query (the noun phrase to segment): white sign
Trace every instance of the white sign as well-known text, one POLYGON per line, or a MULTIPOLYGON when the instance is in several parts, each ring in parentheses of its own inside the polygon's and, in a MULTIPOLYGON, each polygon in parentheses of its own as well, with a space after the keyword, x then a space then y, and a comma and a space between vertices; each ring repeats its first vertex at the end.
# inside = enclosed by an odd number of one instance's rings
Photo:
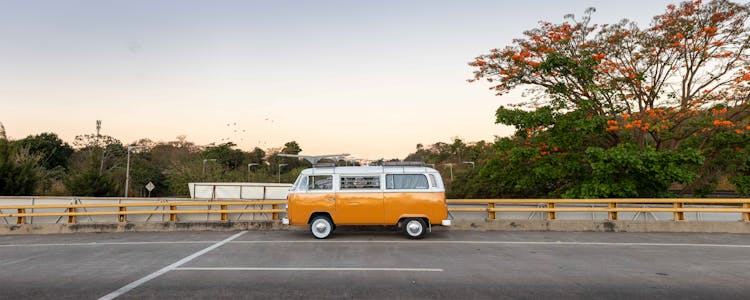
POLYGON ((155 186, 152 182, 148 182, 145 187, 150 193, 155 187, 155 186))

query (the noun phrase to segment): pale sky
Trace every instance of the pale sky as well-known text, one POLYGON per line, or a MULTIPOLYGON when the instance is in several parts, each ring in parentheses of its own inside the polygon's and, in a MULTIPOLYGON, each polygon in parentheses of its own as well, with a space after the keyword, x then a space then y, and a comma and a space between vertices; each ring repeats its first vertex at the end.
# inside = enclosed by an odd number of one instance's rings
POLYGON ((560 22, 566 13, 582 14, 587 7, 597 7, 594 23, 612 23, 626 17, 645 26, 653 15, 663 12, 669 1, 204 1, 0 1, 0 120, 13 140, 44 132, 54 132, 70 143, 76 135, 95 132, 95 120, 103 120, 103 132, 127 143, 147 137, 155 141, 169 141, 182 134, 197 144, 222 143, 230 139, 244 149, 278 147, 294 139, 302 146, 304 154, 350 153, 359 158, 404 158, 419 143, 449 142, 456 135, 465 141, 494 140, 494 135, 508 136, 512 129, 494 124, 496 107, 522 96, 518 93, 496 98, 486 85, 466 82, 472 70, 466 63, 491 48, 502 48, 542 20, 560 22))

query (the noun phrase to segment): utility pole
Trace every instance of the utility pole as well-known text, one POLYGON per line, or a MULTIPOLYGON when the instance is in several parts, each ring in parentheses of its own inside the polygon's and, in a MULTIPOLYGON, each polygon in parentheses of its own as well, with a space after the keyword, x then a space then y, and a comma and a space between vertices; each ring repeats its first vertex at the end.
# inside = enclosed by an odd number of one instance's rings
MULTIPOLYGON (((126 175, 125 188, 124 197, 126 198, 128 197, 129 187, 129 180, 130 160, 130 154, 132 150, 142 148, 146 148, 143 146, 128 146, 127 149, 127 156, 126 171, 126 175)), ((100 125, 100 121, 97 121, 97 127, 100 125)), ((97 133, 98 131, 99 127, 97 129, 97 133)))

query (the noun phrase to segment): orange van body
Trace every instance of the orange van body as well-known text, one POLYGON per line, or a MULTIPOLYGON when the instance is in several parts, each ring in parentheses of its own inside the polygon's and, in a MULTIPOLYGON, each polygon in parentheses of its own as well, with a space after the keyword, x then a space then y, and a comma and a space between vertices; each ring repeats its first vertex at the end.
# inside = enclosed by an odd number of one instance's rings
POLYGON ((335 225, 396 225, 404 218, 419 218, 436 225, 447 225, 448 213, 442 179, 436 170, 424 167, 338 167, 306 169, 302 173, 288 195, 287 219, 290 225, 299 226, 306 226, 315 214, 327 214, 335 225), (313 189, 312 180, 325 181, 321 189, 313 189), (349 184, 352 188, 347 189, 348 179, 352 182, 367 182, 359 185, 349 184), (397 176, 409 176, 399 182, 397 176))
POLYGON ((379 198, 355 193, 335 196, 324 194, 289 194, 288 199, 288 208, 287 212, 290 225, 299 226, 307 225, 313 213, 328 213, 335 224, 344 225, 396 225, 402 218, 413 217, 426 218, 432 224, 439 224, 448 217, 444 193, 436 192, 425 193, 404 192, 384 193, 379 198), (335 197, 333 201, 327 199, 330 197, 335 197))

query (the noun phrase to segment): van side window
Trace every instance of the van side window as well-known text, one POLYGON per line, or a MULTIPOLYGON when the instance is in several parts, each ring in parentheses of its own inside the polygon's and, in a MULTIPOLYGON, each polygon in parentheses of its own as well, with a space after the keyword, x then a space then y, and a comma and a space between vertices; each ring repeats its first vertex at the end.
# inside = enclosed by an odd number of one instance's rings
POLYGON ((429 174, 432 185, 431 183, 432 188, 433 187, 437 187, 437 182, 435 176, 433 174, 429 174))
POLYGON ((425 175, 421 174, 387 174, 386 177, 386 189, 427 189, 429 188, 427 179, 425 175))
POLYGON ((340 189, 380 189, 380 176, 341 176, 340 189))
POLYGON ((308 190, 331 190, 333 186, 332 185, 332 175, 318 175, 314 176, 309 176, 308 184, 308 190))

